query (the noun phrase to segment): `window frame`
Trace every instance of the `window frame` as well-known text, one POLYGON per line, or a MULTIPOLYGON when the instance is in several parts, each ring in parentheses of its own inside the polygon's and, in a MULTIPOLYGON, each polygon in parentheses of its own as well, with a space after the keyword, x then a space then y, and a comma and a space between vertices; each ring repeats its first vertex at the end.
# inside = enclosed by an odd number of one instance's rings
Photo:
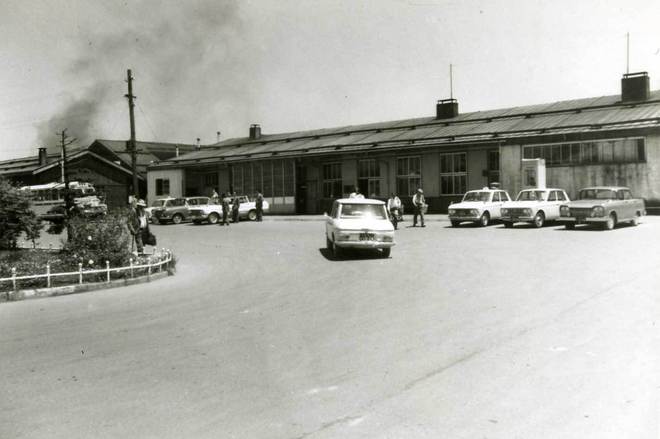
POLYGON ((523 145, 522 158, 526 159, 543 158, 547 167, 591 166, 596 165, 647 163, 647 152, 646 137, 622 137, 580 141, 562 142, 523 145))
POLYGON ((440 193, 443 196, 462 196, 467 192, 468 184, 467 159, 467 152, 461 152, 440 153, 440 171, 439 175, 440 193), (451 165, 447 167, 446 165, 449 158, 451 158, 451 165), (451 191, 446 192, 444 187, 449 188, 451 187, 451 191), (457 157, 463 156, 458 161, 459 165, 457 167, 457 157))

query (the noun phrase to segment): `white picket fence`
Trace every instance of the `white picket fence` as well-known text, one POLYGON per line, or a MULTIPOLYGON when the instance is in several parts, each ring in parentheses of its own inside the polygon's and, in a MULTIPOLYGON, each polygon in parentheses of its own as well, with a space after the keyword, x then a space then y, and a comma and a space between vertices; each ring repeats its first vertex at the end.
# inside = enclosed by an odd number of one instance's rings
POLYGON ((89 270, 83 269, 83 263, 78 263, 79 271, 71 272, 50 273, 50 264, 46 264, 46 272, 41 274, 16 276, 16 267, 12 267, 12 277, 0 278, 0 284, 11 281, 14 292, 18 289, 19 281, 24 280, 46 278, 46 287, 51 288, 51 279, 56 277, 77 276, 79 280, 75 283, 70 283, 65 285, 80 284, 84 284, 84 276, 93 274, 106 273, 106 283, 111 282, 111 273, 118 272, 130 271, 130 277, 133 278, 137 270, 146 269, 146 275, 151 276, 153 272, 161 272, 164 266, 167 271, 173 259, 173 255, 170 249, 163 248, 148 256, 146 264, 134 264, 138 261, 131 258, 129 266, 111 268, 109 261, 106 260, 106 268, 89 270))

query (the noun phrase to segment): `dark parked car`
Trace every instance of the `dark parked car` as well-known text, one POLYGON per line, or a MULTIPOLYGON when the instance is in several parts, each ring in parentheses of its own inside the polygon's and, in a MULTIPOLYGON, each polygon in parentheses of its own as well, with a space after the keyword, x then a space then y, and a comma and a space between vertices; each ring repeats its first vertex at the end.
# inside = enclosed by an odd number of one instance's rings
POLYGON ((190 207, 209 203, 209 197, 189 197, 187 198, 171 198, 163 200, 162 204, 163 205, 151 208, 151 221, 156 224, 160 223, 171 222, 175 224, 178 224, 184 221, 190 220, 190 207))

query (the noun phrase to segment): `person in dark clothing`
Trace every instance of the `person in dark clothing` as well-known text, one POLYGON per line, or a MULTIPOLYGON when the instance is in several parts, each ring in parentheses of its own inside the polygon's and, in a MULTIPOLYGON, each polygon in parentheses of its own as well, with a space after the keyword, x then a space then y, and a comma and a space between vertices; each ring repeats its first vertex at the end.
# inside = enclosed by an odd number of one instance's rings
POLYGON ((238 224, 239 220, 239 214, 240 200, 239 198, 235 193, 234 196, 232 208, 232 221, 238 224))
POLYGON ((413 227, 416 227, 417 223, 417 217, 419 216, 421 220, 421 227, 425 227, 424 220, 425 199, 423 194, 423 190, 419 187, 416 194, 413 197, 412 201, 414 210, 413 221, 413 227))
POLYGON ((263 204, 264 198, 261 192, 259 191, 258 190, 255 198, 256 216, 256 221, 262 221, 263 213, 263 204))
POLYGON ((229 217, 230 204, 231 200, 229 196, 228 196, 224 193, 223 192, 221 196, 222 206, 222 221, 221 225, 225 225, 229 226, 228 215, 229 217))

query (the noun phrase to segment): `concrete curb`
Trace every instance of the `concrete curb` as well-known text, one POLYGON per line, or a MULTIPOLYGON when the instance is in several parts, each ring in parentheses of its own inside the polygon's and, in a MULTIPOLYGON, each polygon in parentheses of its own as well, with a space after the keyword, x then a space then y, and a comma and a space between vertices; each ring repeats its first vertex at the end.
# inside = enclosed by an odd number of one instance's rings
POLYGON ((169 276, 168 270, 153 273, 150 275, 145 275, 138 277, 126 279, 118 279, 107 282, 98 282, 63 286, 47 288, 41 288, 29 289, 5 292, 0 293, 0 303, 23 300, 57 296, 82 293, 84 292, 100 290, 145 283, 160 279, 169 276))

